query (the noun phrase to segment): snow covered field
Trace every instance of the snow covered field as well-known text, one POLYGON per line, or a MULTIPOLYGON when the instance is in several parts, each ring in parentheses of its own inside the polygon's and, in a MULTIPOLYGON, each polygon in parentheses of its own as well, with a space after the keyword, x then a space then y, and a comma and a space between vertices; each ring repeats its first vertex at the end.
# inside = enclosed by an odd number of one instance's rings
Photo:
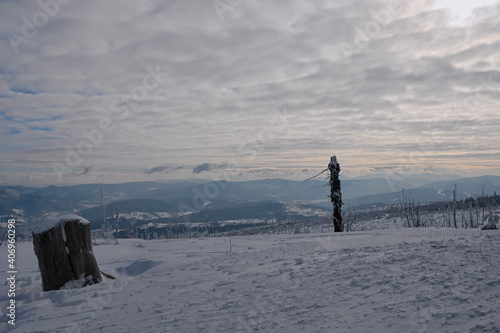
MULTIPOLYGON (((87 288, 43 292, 36 259, 31 243, 17 243, 17 268, 16 327, 6 324, 7 282, 0 287, 0 332, 318 332, 500 332, 500 232, 471 229, 446 229, 420 228, 381 230, 335 234, 263 235, 231 238, 231 254, 229 238, 188 239, 144 241, 122 239, 119 245, 94 245, 94 252, 102 271, 119 277, 87 288)), ((7 263, 7 249, 4 245, 0 249, 0 259, 7 263)), ((2 264, 2 280, 5 281, 6 265, 2 264)))

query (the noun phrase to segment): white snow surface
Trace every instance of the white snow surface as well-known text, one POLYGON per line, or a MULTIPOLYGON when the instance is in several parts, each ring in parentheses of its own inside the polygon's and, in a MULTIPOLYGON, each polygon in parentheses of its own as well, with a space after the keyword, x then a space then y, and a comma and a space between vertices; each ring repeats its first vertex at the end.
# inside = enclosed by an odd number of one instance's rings
POLYGON ((492 215, 487 217, 487 223, 486 227, 490 229, 492 229, 496 228, 499 221, 499 217, 496 215, 492 215))
MULTIPOLYGON (((21 332, 331 332, 500 332, 500 232, 471 229, 415 229, 374 230, 365 232, 246 236, 231 238, 232 253, 228 253, 230 238, 181 239, 148 241, 133 239, 119 239, 119 245, 94 245, 93 250, 102 271, 116 276, 117 280, 104 279, 102 283, 82 288, 43 292, 36 259, 31 243, 17 243, 17 260, 16 327, 6 325, 7 282, 0 287, 0 331, 21 332)), ((7 260, 7 248, 3 245, 0 249, 1 257, 7 260)))
POLYGON ((64 229, 62 226, 62 222, 75 220, 79 220, 81 224, 89 224, 90 222, 84 218, 80 216, 72 214, 67 214, 56 218, 51 218, 37 225, 34 229, 33 233, 35 234, 39 234, 51 229, 58 224, 61 224, 61 227, 64 232, 64 229))

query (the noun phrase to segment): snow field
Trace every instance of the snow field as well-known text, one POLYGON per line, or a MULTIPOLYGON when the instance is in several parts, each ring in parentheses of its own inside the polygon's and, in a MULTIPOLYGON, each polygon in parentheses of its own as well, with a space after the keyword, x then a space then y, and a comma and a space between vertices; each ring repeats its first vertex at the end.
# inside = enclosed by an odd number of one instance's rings
MULTIPOLYGON (((397 229, 336 234, 261 235, 231 238, 233 252, 229 254, 229 238, 214 238, 147 241, 122 239, 119 245, 94 245, 94 253, 102 271, 119 278, 85 288, 43 292, 36 259, 31 243, 18 243, 18 266, 16 327, 8 326, 6 316, 2 313, 0 331, 25 332, 249 332, 257 331, 270 332, 500 332, 500 232, 471 229, 397 229)), ((7 283, 0 287, 0 311, 4 311, 7 298, 7 283)), ((0 253, 6 259, 6 249, 2 246, 0 253)))

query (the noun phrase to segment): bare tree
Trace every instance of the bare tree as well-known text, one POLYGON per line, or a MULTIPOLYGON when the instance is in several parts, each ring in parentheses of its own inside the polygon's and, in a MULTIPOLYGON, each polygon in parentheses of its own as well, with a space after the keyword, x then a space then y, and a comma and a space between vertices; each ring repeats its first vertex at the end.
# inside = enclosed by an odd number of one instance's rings
POLYGON ((179 239, 179 225, 177 217, 176 220, 176 238, 179 239))
POLYGON ((208 222, 208 213, 205 213, 205 220, 206 236, 207 238, 210 237, 208 222))
MULTIPOLYGON (((473 202, 472 199, 469 205, 469 226, 472 228, 474 228, 474 211, 473 213, 472 209, 473 202)), ((476 199, 476 207, 478 203, 476 199)))
POLYGON ((483 184, 482 191, 482 195, 481 199, 482 203, 482 225, 480 226, 483 226, 485 217, 485 213, 484 196, 484 186, 483 184))
POLYGON ((129 225, 129 229, 128 234, 129 238, 134 238, 134 223, 132 219, 131 218, 129 225))
POLYGON ((412 221, 411 210, 411 206, 410 202, 405 196, 405 191, 403 187, 402 192, 402 199, 399 199, 399 195, 398 197, 400 205, 400 210, 402 214, 402 218, 408 228, 412 226, 411 219, 412 221))
POLYGON ((114 216, 115 222, 115 241, 117 245, 118 243, 118 226, 119 210, 117 206, 116 211, 116 215, 114 216))
POLYGON ((421 218, 420 217, 418 204, 415 204, 415 202, 413 202, 413 206, 415 213, 415 219, 414 226, 416 227, 420 227, 422 226, 421 222, 421 218))
POLYGON ((103 192, 101 188, 100 192, 101 206, 101 210, 103 222, 102 227, 103 238, 107 238, 106 235, 106 226, 105 209, 103 197, 103 192))
POLYGON ((346 214, 344 214, 344 218, 345 217, 343 220, 344 228, 345 232, 354 231, 356 226, 355 224, 357 219, 357 217, 354 212, 353 214, 354 208, 354 207, 350 202, 348 205, 349 208, 346 214))
POLYGON ((213 236, 214 235, 213 237, 217 237, 217 234, 218 222, 215 221, 215 216, 213 216, 212 221, 213 236))
POLYGON ((453 201, 452 205, 453 217, 453 224, 454 228, 458 228, 457 224, 456 213, 456 205, 457 189, 456 184, 455 184, 453 192, 453 201))

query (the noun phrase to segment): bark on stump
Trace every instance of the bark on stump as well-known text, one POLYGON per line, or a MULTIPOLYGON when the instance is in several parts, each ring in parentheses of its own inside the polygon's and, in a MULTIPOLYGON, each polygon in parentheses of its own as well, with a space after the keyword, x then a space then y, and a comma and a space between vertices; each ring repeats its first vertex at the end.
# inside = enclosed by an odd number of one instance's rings
POLYGON ((91 232, 90 223, 85 219, 76 215, 65 215, 55 219, 49 220, 38 226, 33 233, 33 239, 34 251, 37 257, 44 291, 57 290, 64 286, 67 282, 77 280, 82 282, 81 286, 98 283, 102 281, 102 277, 96 260, 92 251, 91 232))

